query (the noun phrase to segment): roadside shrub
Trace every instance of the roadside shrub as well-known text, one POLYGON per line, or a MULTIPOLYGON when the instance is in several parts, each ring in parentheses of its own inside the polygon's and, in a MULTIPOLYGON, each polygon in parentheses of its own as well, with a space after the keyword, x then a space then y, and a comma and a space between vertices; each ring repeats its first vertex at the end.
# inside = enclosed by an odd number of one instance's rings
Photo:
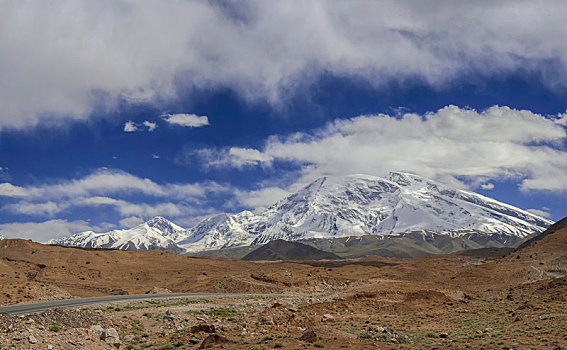
POLYGON ((49 326, 49 330, 53 332, 59 332, 63 331, 63 326, 59 323, 53 323, 49 326))

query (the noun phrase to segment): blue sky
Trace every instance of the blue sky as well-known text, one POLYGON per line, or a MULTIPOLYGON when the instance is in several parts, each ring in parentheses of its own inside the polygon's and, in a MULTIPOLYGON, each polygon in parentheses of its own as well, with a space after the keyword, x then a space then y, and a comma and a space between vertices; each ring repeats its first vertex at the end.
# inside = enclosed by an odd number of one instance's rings
POLYGON ((0 6, 7 20, 0 24, 0 168, 0 234, 42 241, 90 229, 99 231, 132 226, 160 214, 185 227, 210 214, 265 207, 320 176, 360 173, 382 176, 394 170, 408 171, 483 194, 558 221, 567 214, 567 149, 566 138, 567 82, 566 4, 552 1, 540 5, 519 1, 478 6, 438 2, 422 7, 423 2, 326 2, 294 3, 244 2, 240 4, 217 2, 105 1, 97 2, 4 2, 0 6))

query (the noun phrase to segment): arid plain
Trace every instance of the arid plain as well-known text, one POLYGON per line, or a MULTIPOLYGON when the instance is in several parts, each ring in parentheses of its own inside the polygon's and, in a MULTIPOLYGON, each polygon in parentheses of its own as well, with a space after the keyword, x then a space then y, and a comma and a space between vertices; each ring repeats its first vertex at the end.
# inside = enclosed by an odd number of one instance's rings
POLYGON ((5 240, 0 242, 0 303, 4 305, 45 300, 117 294, 141 294, 151 291, 235 293, 272 295, 245 295, 135 301, 53 310, 25 316, 0 315, 0 348, 35 349, 113 348, 90 329, 97 325, 116 328, 122 349, 163 349, 208 347, 234 349, 287 349, 326 348, 330 349, 401 348, 563 348, 567 346, 567 221, 562 220, 529 244, 517 250, 487 249, 409 259, 398 259, 373 256, 360 259, 280 262, 250 262, 189 257, 156 251, 136 251, 92 250, 47 246, 23 240, 5 240))

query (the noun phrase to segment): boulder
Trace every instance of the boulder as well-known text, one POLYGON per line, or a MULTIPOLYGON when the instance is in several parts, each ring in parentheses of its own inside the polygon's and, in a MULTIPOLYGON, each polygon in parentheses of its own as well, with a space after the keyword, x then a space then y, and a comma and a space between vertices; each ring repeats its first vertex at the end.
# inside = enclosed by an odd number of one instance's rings
POLYGON ((313 343, 317 341, 318 337, 316 333, 312 330, 306 330, 299 339, 302 341, 310 343, 313 343))
POLYGON ((100 339, 104 341, 108 344, 117 347, 115 348, 119 348, 121 344, 118 333, 114 328, 109 328, 105 330, 104 330, 100 337, 100 339))
POLYGON ((211 334, 202 342, 199 348, 199 349, 203 349, 206 348, 211 345, 218 344, 222 344, 231 343, 229 342, 231 341, 224 337, 217 334, 211 334))
POLYGON ((100 337, 103 332, 104 332, 104 328, 103 328, 99 325, 94 325, 90 327, 89 332, 97 336, 98 337, 100 337))
POLYGON ((214 325, 203 324, 199 324, 191 327, 191 332, 194 333, 202 332, 209 333, 216 333, 216 330, 214 325))

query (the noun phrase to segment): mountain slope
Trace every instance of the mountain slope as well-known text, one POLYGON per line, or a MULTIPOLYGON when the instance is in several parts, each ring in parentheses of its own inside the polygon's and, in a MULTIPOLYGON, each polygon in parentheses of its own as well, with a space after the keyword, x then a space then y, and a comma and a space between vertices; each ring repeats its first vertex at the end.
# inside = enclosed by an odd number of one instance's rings
POLYGON ((564 218, 548 228, 547 230, 527 241, 503 259, 509 263, 524 265, 532 280, 562 278, 563 282, 559 282, 563 287, 560 294, 565 295, 567 285, 564 278, 567 276, 567 218, 564 218))
POLYGON ((309 260, 332 259, 340 259, 340 257, 332 253, 328 252, 297 242, 290 242, 282 240, 274 240, 260 247, 246 255, 241 260, 249 261, 268 260, 274 261, 277 260, 309 260))
MULTIPOLYGON (((484 249, 500 249, 516 246, 525 240, 517 236, 501 234, 488 234, 484 232, 473 230, 456 230, 447 232, 424 231, 412 231, 404 233, 355 236, 332 238, 315 238, 296 241, 321 250, 336 254, 342 258, 358 258, 371 255, 376 255, 385 257, 408 258, 437 254, 447 254, 459 251, 484 249)), ((211 250, 187 254, 191 256, 210 256, 232 258, 241 258, 250 253, 256 246, 244 246, 215 250, 211 250)), ((504 255, 511 250, 507 250, 499 255, 504 255)))
POLYGON ((188 230, 189 236, 177 243, 189 251, 200 251, 245 245, 266 243, 275 239, 294 240, 317 238, 331 238, 370 234, 387 234, 420 230, 443 231, 467 229, 522 238, 546 229, 552 222, 522 210, 476 193, 452 188, 413 174, 392 172, 387 179, 364 175, 354 175, 343 177, 325 177, 318 179, 299 191, 279 201, 259 215, 248 211, 233 215, 223 214, 207 220, 188 230))
POLYGON ((156 217, 151 220, 133 228, 122 230, 116 230, 105 233, 96 233, 92 231, 88 231, 75 234, 69 237, 50 241, 49 244, 66 246, 70 246, 88 248, 103 248, 127 250, 152 250, 154 249, 176 253, 181 253, 185 251, 174 242, 186 231, 184 229, 161 217, 156 217))
MULTIPOLYGON (((526 248, 531 245, 536 245, 533 243, 539 241, 544 240, 551 240, 548 238, 546 239, 546 237, 558 231, 562 230, 567 233, 567 217, 552 225, 547 229, 539 235, 536 236, 528 240, 519 246, 516 250, 522 250, 526 248)), ((567 236, 563 232, 563 236, 565 243, 563 244, 567 245, 567 236)), ((557 238, 559 238, 560 234, 556 234, 557 238)), ((565 247, 565 251, 567 251, 567 247, 565 247)))

